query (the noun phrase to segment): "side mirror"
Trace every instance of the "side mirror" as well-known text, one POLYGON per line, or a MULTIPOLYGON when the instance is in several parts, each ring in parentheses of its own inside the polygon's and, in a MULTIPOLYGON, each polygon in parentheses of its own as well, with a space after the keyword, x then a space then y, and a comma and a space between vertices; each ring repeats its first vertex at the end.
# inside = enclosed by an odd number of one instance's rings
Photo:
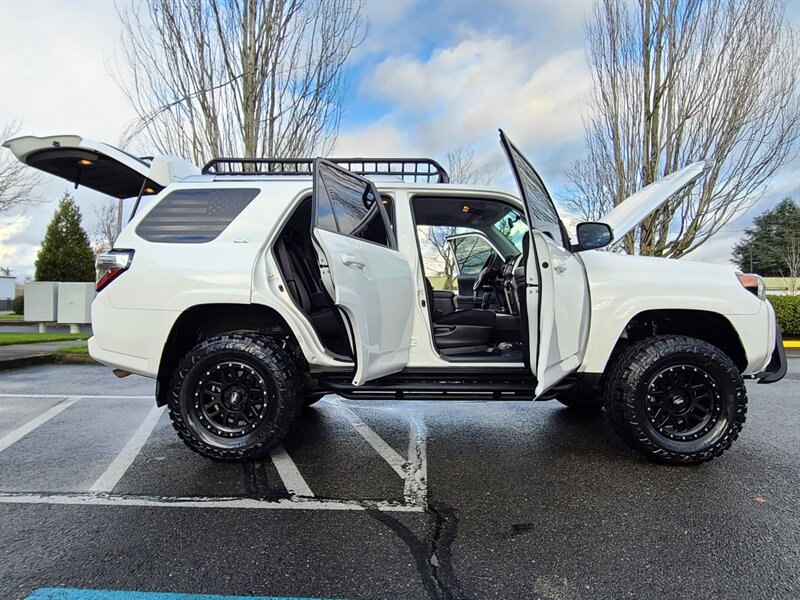
POLYGON ((585 222, 577 225, 576 231, 579 250, 586 250, 597 249, 609 245, 613 239, 613 233, 609 225, 604 223, 592 222, 585 222))

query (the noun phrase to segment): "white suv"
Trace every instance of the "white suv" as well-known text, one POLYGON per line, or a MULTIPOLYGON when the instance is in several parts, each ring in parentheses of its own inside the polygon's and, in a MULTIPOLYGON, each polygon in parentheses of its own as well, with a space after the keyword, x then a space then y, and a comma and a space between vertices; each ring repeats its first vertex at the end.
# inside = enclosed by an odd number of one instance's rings
POLYGON ((763 383, 778 381, 787 371, 782 342, 760 278, 717 265, 624 255, 609 251, 660 205, 703 175, 707 163, 697 162, 634 194, 598 223, 580 223, 573 244, 543 183, 529 162, 501 132, 501 141, 519 186, 520 197, 490 188, 450 184, 442 167, 427 159, 214 159, 201 169, 175 158, 139 159, 110 146, 70 136, 16 138, 4 144, 24 163, 118 198, 137 197, 134 214, 111 252, 97 257, 97 295, 92 311, 94 337, 88 342, 91 355, 123 376, 132 372, 157 379, 157 404, 168 405, 174 428, 190 448, 210 458, 238 460, 263 456, 283 438, 300 410, 330 392, 349 398, 527 400, 556 399, 577 410, 605 409, 610 424, 626 442, 653 459, 673 463, 697 463, 717 457, 734 442, 744 424, 747 400, 743 377, 756 377, 763 383), (419 232, 442 225, 462 232, 449 240, 459 269, 458 292, 433 289, 423 259, 427 244, 419 232))

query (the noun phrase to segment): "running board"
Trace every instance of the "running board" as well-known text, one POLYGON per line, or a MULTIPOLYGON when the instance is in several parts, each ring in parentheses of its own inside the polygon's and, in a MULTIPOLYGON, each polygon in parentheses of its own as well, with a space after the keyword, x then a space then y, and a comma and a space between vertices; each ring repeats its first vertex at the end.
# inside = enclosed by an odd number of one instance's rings
POLYGON ((372 381, 357 387, 352 385, 352 377, 344 374, 332 375, 319 379, 320 386, 349 399, 448 400, 460 401, 515 400, 533 400, 536 383, 535 379, 530 373, 523 370, 510 370, 506 373, 491 369, 487 374, 476 373, 466 376, 439 372, 413 371, 409 370, 372 381))

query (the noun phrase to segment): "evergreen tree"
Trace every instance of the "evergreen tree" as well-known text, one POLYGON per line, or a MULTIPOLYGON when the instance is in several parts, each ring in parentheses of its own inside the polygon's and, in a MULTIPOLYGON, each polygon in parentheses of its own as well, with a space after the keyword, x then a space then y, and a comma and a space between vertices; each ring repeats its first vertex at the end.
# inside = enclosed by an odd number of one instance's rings
POLYGON ((95 280, 94 257, 87 234, 81 225, 81 216, 80 211, 69 192, 65 192, 48 227, 35 263, 36 277, 37 281, 68 281, 89 282, 95 280))
POLYGON ((745 239, 733 247, 733 260, 742 271, 758 273, 763 276, 777 277, 784 276, 787 269, 786 256, 794 241, 800 238, 800 207, 793 199, 785 198, 778 205, 755 218, 753 227, 745 229, 745 239))

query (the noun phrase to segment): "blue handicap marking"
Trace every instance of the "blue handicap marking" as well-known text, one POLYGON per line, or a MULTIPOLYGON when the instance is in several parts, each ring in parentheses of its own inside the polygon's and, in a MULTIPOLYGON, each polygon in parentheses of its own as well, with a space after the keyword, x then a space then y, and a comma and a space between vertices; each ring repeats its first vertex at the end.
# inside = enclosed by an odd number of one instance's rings
POLYGON ((175 593, 124 591, 96 590, 56 588, 40 588, 28 596, 26 600, 322 600, 324 599, 279 597, 267 596, 240 596, 218 595, 206 595, 175 593))

